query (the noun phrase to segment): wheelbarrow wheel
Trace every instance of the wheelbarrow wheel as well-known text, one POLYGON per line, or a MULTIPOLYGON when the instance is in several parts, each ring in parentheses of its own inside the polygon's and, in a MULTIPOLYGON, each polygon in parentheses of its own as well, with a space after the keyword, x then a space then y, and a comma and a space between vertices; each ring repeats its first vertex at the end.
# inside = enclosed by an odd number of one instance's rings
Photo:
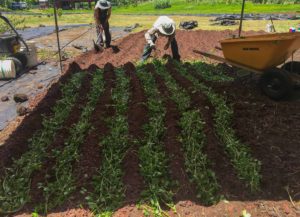
POLYGON ((288 96, 291 93, 292 89, 292 82, 289 76, 288 71, 282 69, 274 68, 270 70, 265 72, 264 73, 261 77, 260 82, 260 86, 264 94, 275 100, 279 100, 283 98, 288 96))

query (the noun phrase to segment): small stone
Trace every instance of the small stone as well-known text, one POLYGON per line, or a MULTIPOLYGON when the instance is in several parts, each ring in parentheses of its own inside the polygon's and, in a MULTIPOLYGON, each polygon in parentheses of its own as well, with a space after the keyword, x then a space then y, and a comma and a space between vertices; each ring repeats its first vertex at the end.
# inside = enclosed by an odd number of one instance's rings
POLYGON ((18 103, 21 102, 21 103, 27 101, 28 100, 28 96, 25 94, 15 94, 14 97, 14 101, 18 103))
POLYGON ((39 24, 39 27, 47 27, 43 24, 39 24))
POLYGON ((37 87, 39 89, 41 89, 45 86, 42 84, 38 84, 37 87))
POLYGON ((20 105, 18 105, 17 108, 17 113, 19 116, 23 116, 29 112, 29 109, 24 106, 20 105))
POLYGON ((9 97, 7 96, 2 96, 1 99, 2 103, 3 102, 9 101, 9 97))
POLYGON ((28 73, 32 74, 36 74, 38 72, 36 70, 32 70, 28 73))

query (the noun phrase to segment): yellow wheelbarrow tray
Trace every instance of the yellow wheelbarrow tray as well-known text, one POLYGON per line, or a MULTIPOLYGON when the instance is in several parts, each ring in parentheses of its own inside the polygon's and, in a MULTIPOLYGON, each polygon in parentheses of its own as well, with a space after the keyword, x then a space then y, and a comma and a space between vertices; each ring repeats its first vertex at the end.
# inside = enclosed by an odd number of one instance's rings
POLYGON ((220 41, 224 57, 218 56, 213 54, 195 50, 193 51, 204 56, 218 61, 227 63, 233 66, 250 71, 255 72, 261 75, 260 84, 262 91, 268 96, 273 99, 280 99, 288 95, 291 91, 296 81, 300 82, 300 63, 293 60, 279 68, 278 66, 286 62, 300 47, 300 32, 295 33, 279 33, 250 36, 237 38, 225 39, 220 41))
POLYGON ((279 33, 275 34, 268 34, 253 36, 244 37, 236 39, 227 39, 220 41, 223 52, 224 57, 228 60, 233 62, 253 69, 260 70, 264 70, 275 67, 283 63, 292 56, 294 52, 300 48, 300 33, 279 33))

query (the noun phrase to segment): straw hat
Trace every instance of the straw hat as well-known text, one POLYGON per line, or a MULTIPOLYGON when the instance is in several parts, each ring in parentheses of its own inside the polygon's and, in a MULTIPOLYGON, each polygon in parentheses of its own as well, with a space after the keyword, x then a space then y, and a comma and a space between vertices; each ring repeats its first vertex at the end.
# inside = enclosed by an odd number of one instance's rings
POLYGON ((107 9, 111 8, 111 3, 109 1, 105 0, 99 0, 96 5, 95 8, 99 8, 104 10, 107 9))
POLYGON ((175 23, 171 22, 173 23, 163 23, 162 25, 158 26, 158 29, 162 34, 167 35, 172 35, 175 31, 175 27, 176 29, 175 23))

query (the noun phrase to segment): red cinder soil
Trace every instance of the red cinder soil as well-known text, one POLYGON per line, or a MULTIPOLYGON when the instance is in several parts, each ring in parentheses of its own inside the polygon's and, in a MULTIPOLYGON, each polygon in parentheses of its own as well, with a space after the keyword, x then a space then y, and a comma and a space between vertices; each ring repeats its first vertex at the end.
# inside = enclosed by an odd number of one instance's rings
POLYGON ((139 172, 139 162, 138 151, 140 144, 140 142, 144 137, 143 125, 147 123, 148 117, 147 115, 148 111, 146 105, 147 100, 143 89, 141 85, 140 81, 136 75, 136 70, 134 65, 129 62, 124 65, 125 72, 130 78, 130 94, 128 112, 128 121, 130 138, 133 143, 131 147, 127 152, 125 157, 123 161, 123 169, 124 173, 123 182, 125 186, 125 204, 133 204, 139 200, 142 191, 144 187, 143 179, 139 172), (137 140, 137 143, 133 142, 137 140))
MULTIPOLYGON (((97 172, 101 166, 101 146, 100 142, 103 137, 109 133, 109 128, 106 122, 107 118, 111 117, 116 113, 112 105, 112 98, 111 96, 112 90, 115 86, 115 75, 113 71, 114 67, 109 63, 105 65, 104 70, 105 90, 99 99, 95 109, 92 114, 90 122, 92 124, 93 128, 89 133, 85 139, 85 141, 80 147, 80 157, 78 161, 74 164, 74 175, 76 182, 77 188, 75 192, 65 204, 57 209, 56 208, 57 212, 62 211, 76 207, 79 204, 85 204, 85 195, 80 193, 83 187, 89 192, 93 190, 92 184, 93 176, 97 174, 97 172)), ((97 66, 93 65, 87 70, 91 72, 95 72, 98 68, 97 66)))
MULTIPOLYGON (((206 84, 213 87, 215 91, 224 96, 229 104, 233 105, 234 112, 233 121, 233 126, 240 140, 251 148, 252 154, 255 158, 261 161, 262 165, 261 173, 262 175, 261 192, 257 195, 252 195, 252 198, 260 199, 279 200, 287 199, 288 193, 285 187, 289 187, 289 192, 295 200, 300 200, 300 187, 299 182, 300 178, 299 169, 299 161, 300 153, 299 148, 300 134, 300 130, 298 122, 300 117, 298 110, 300 108, 299 91, 294 91, 294 95, 289 99, 276 102, 263 95, 260 91, 256 83, 257 77, 253 76, 233 81, 226 84, 220 84, 213 82, 206 82, 206 84)), ((195 77, 201 80, 205 80, 200 75, 194 73, 195 77)))
POLYGON ((211 168, 216 174, 217 180, 221 187, 221 193, 228 199, 234 199, 238 196, 241 197, 247 190, 243 184, 239 181, 236 173, 225 153, 223 148, 218 139, 214 127, 214 121, 212 116, 215 112, 213 107, 205 95, 199 91, 194 93, 192 82, 188 80, 179 74, 171 63, 168 63, 166 66, 168 70, 173 77, 183 88, 187 90, 191 97, 193 107, 200 110, 203 119, 205 123, 205 127, 204 131, 206 136, 206 143, 204 151, 211 163, 211 168))
POLYGON ((60 86, 64 83, 69 79, 73 72, 79 71, 80 69, 79 65, 74 62, 71 63, 59 82, 53 84, 49 90, 42 95, 44 95, 42 99, 39 97, 31 101, 31 104, 36 106, 30 114, 24 118, 21 124, 17 128, 4 143, 4 144, 0 146, 0 176, 2 176, 3 169, 12 163, 12 159, 17 159, 27 150, 28 146, 28 141, 34 134, 38 130, 42 128, 42 120, 43 116, 49 116, 52 114, 51 107, 53 107, 56 101, 60 99, 61 95, 60 86))
POLYGON ((71 111, 69 116, 63 125, 63 128, 57 133, 53 142, 47 149, 47 153, 49 153, 48 157, 44 160, 43 165, 41 170, 33 174, 31 184, 31 192, 30 190, 32 204, 28 204, 28 208, 31 209, 39 203, 43 203, 43 193, 42 189, 39 189, 38 184, 47 180, 52 180, 55 176, 55 171, 53 170, 55 165, 55 159, 51 155, 52 150, 58 149, 60 150, 64 148, 64 145, 70 134, 70 130, 72 126, 78 122, 81 113, 83 109, 87 102, 87 93, 89 92, 91 85, 91 74, 86 74, 83 80, 80 88, 78 93, 78 97, 71 111), (49 176, 46 180, 46 175, 49 176))
MULTIPOLYGON (((154 73, 160 92, 164 99, 168 114, 166 120, 167 133, 165 139, 165 149, 171 158, 170 167, 171 179, 178 179, 180 184, 176 197, 176 211, 181 216, 210 216, 214 217, 233 216, 241 216, 241 211, 245 209, 254 216, 264 217, 269 216, 280 216, 295 217, 300 215, 300 181, 300 153, 299 144, 300 139, 299 114, 300 102, 299 91, 288 100, 276 102, 271 100, 261 94, 256 84, 257 77, 240 78, 236 76, 236 69, 224 66, 224 73, 231 75, 236 79, 232 82, 206 82, 200 75, 196 76, 208 86, 212 87, 214 91, 224 96, 228 104, 234 108, 233 121, 233 127, 238 138, 244 143, 249 146, 254 157, 262 162, 262 176, 261 191, 252 194, 238 178, 217 137, 213 126, 214 122, 213 117, 214 109, 203 93, 190 91, 191 83, 180 75, 171 63, 166 66, 179 85, 186 89, 192 97, 192 107, 200 109, 205 123, 205 133, 207 137, 205 152, 212 163, 212 168, 216 175, 221 188, 221 192, 228 201, 222 201, 214 206, 204 207, 194 198, 193 185, 189 183, 183 170, 184 166, 180 145, 174 136, 180 132, 177 125, 179 115, 175 104, 169 98, 169 93, 160 77, 154 73), (290 202, 289 193, 294 201, 294 205, 290 202)), ((104 120, 114 114, 114 110, 111 106, 111 91, 115 84, 115 78, 112 72, 114 67, 109 62, 118 67, 128 62, 139 60, 145 43, 144 32, 129 35, 129 36, 116 42, 114 49, 107 49, 103 52, 96 54, 92 51, 75 58, 78 65, 73 64, 61 79, 60 83, 66 81, 73 72, 83 69, 87 69, 92 64, 96 64, 89 70, 93 70, 97 67, 103 68, 105 64, 105 92, 100 98, 91 119, 94 129, 89 132, 85 142, 80 148, 81 155, 79 161, 74 164, 74 172, 77 182, 77 190, 64 205, 51 212, 48 216, 92 216, 86 205, 84 198, 79 192, 82 186, 92 191, 92 177, 101 165, 101 147, 99 143, 102 136, 110 132, 104 120)), ((50 109, 61 96, 58 84, 54 84, 45 95, 32 102, 32 106, 38 104, 0 149, 0 175, 3 175, 3 168, 11 164, 13 158, 19 158, 27 149, 27 141, 41 126, 42 115, 48 116, 52 114, 50 109)), ((135 206, 140 194, 144 188, 143 181, 138 172, 138 144, 133 144, 123 161, 124 181, 126 188, 126 197, 125 206, 116 212, 113 216, 143 216, 142 211, 135 206)), ((233 31, 200 31, 177 31, 176 37, 178 42, 180 54, 183 60, 200 59, 199 55, 193 52, 194 49, 222 54, 213 48, 219 45, 217 41, 231 35, 233 31)), ((147 122, 147 109, 144 103, 147 100, 132 64, 128 63, 124 68, 131 80, 130 87, 130 98, 128 116, 129 131, 132 140, 143 138, 143 124, 147 122)), ((157 44, 157 50, 152 53, 152 57, 160 57, 171 53, 170 49, 166 51, 162 50, 166 39, 160 38, 157 44)), ((31 216, 31 210, 23 210, 19 216, 31 216)), ((178 216, 169 210, 169 216, 178 216)), ((190 72, 194 75, 195 71, 189 67, 190 72)), ((78 106, 84 106, 84 102, 80 102, 78 106)))
MULTIPOLYGON (((90 64, 95 64, 102 68, 107 62, 111 63, 115 66, 121 66, 128 62, 134 62, 140 60, 146 41, 144 35, 146 31, 142 31, 137 33, 131 34, 123 39, 116 41, 113 48, 106 49, 103 52, 95 53, 95 51, 91 51, 74 59, 82 68, 87 68, 90 64)), ((178 44, 179 50, 182 60, 198 60, 201 58, 199 54, 194 53, 193 50, 199 50, 209 52, 214 52, 215 54, 222 55, 221 51, 215 49, 215 46, 220 46, 218 41, 225 38, 231 37, 237 32, 228 30, 222 31, 207 31, 203 30, 191 31, 178 30, 176 33, 176 37, 178 44)), ((171 55, 171 48, 165 51, 163 46, 167 43, 166 38, 160 37, 156 44, 156 50, 152 52, 152 57, 160 58, 167 54, 171 55)), ((263 32, 246 32, 245 35, 250 34, 260 34, 263 32)))
POLYGON ((163 99, 166 110, 166 119, 165 121, 166 133, 164 138, 165 150, 170 160, 169 164, 171 179, 177 182, 178 186, 175 192, 175 196, 174 200, 177 201, 184 200, 188 200, 197 201, 195 188, 190 184, 188 176, 185 171, 183 150, 182 145, 179 141, 178 137, 180 134, 180 127, 178 126, 178 122, 181 116, 174 101, 170 99, 170 93, 167 88, 163 80, 160 76, 156 74, 155 70, 154 65, 147 65, 148 72, 149 70, 155 78, 159 91, 163 99))

